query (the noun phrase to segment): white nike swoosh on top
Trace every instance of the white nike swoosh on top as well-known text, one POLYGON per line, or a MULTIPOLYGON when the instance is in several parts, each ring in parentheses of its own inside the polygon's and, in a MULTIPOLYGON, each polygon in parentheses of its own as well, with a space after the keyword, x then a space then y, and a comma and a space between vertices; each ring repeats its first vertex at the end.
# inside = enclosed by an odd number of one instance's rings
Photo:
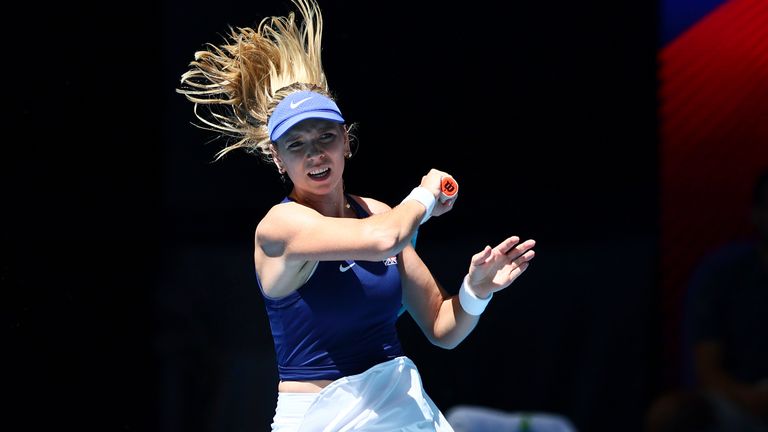
POLYGON ((312 98, 312 96, 310 96, 295 102, 291 102, 290 105, 291 110, 292 109, 295 109, 300 105, 308 100, 312 98))
POLYGON ((340 264, 339 268, 340 272, 345 272, 355 265, 355 262, 353 262, 347 266, 345 266, 342 264, 340 264))

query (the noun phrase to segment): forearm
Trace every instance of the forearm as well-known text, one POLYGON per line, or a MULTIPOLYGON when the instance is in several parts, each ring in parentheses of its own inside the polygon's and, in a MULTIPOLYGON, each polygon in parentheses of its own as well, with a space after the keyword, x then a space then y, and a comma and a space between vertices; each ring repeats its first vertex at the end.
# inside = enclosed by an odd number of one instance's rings
POLYGON ((438 345, 448 348, 453 348, 463 341, 476 326, 480 316, 492 298, 492 293, 484 298, 478 297, 474 289, 470 287, 468 274, 462 281, 458 294, 443 301, 440 306, 434 329, 437 340, 442 342, 438 345))
POLYGON ((381 239, 382 250, 385 258, 396 255, 402 251, 410 242, 418 227, 430 217, 435 203, 435 197, 426 189, 421 187, 415 189, 398 205, 388 211, 376 214, 366 219, 365 223, 369 226, 371 238, 381 239))
POLYGON ((474 329, 479 321, 479 315, 470 315, 461 306, 458 294, 446 299, 441 303, 434 323, 433 338, 432 343, 437 346, 447 349, 452 349, 459 345, 474 329))
POLYGON ((407 201, 385 212, 373 215, 361 221, 367 226, 362 235, 370 239, 375 239, 378 245, 377 249, 380 255, 374 258, 382 260, 400 253, 410 242, 417 229, 425 211, 424 206, 414 201, 407 201))

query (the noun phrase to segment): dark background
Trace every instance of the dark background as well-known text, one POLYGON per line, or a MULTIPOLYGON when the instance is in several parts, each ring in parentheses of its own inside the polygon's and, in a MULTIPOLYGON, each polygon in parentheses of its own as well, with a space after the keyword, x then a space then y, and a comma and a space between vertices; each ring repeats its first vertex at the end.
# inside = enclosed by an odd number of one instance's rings
MULTIPOLYGON (((513 234, 537 240, 537 257, 524 276, 492 302, 475 331, 454 351, 431 347, 407 315, 399 321, 405 351, 418 364, 427 391, 443 411, 457 404, 481 404, 514 411, 547 411, 567 415, 581 431, 639 431, 648 402, 662 385, 659 370, 658 267, 657 6, 652 2, 559 2, 465 3, 320 1, 325 16, 324 61, 330 84, 347 119, 358 123, 359 147, 345 174, 346 190, 396 205, 432 166, 454 174, 462 191, 454 211, 421 227, 417 250, 446 289, 456 291, 472 254, 513 234)), ((289 2, 263 2, 166 1, 162 3, 23 5, 4 29, 6 88, 12 97, 3 158, 2 305, 7 344, 9 406, 15 430, 228 431, 267 430, 274 411, 277 378, 271 337, 252 268, 252 233, 261 216, 286 193, 274 169, 243 153, 212 163, 220 144, 210 132, 193 127, 192 104, 175 92, 181 74, 205 42, 219 42, 229 26, 255 26, 262 17, 291 11, 289 2)))

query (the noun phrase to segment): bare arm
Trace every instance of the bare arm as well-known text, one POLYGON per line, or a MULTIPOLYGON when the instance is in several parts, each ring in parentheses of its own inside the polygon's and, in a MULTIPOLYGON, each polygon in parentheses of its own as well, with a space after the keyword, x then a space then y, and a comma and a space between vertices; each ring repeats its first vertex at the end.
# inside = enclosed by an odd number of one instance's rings
MULTIPOLYGON (((411 246, 404 249, 399 263, 404 293, 404 303, 409 312, 430 341, 437 346, 449 349, 454 348, 470 334, 479 320, 479 316, 469 315, 461 305, 458 295, 448 296, 444 290, 437 282, 411 246)), ((467 275, 465 280, 469 287, 478 297, 487 298, 493 293, 504 289, 526 270, 534 254, 533 247, 535 243, 532 239, 519 244, 519 237, 510 237, 492 249, 490 245, 472 257, 467 275)))
MULTIPOLYGON (((264 294, 273 297, 281 297, 289 294, 303 284, 317 261, 352 259, 356 260, 379 261, 398 254, 407 245, 427 210, 423 204, 416 200, 406 200, 393 208, 376 200, 365 198, 364 203, 373 215, 363 219, 325 216, 313 209, 294 202, 280 204, 273 207, 256 227, 254 259, 264 294)), ((421 181, 421 186, 429 191, 433 199, 439 194, 440 180, 446 173, 432 169, 421 181)), ((437 203, 431 214, 438 215, 450 210, 450 203, 443 204, 437 203)))
POLYGON ((413 248, 409 246, 403 250, 401 258, 398 262, 403 288, 403 301, 408 311, 430 342, 437 346, 448 349, 455 348, 475 327, 480 318, 463 312, 458 300, 458 296, 450 296, 438 283, 413 248))
POLYGON ((272 208, 258 226, 256 232, 256 242, 266 256, 271 258, 282 257, 289 261, 309 261, 352 259, 376 261, 384 259, 397 253, 404 248, 417 228, 426 209, 418 201, 409 200, 388 211, 362 219, 327 217, 310 208, 293 202, 281 204, 272 208))

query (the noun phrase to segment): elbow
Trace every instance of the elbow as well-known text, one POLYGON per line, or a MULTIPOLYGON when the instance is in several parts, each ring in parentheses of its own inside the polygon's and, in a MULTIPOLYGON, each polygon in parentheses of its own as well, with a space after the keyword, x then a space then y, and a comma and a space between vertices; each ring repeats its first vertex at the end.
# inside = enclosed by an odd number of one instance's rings
POLYGON ((452 350, 458 346, 460 342, 461 341, 457 341, 452 343, 441 342, 437 343, 433 342, 433 345, 446 350, 452 350))
POLYGON ((413 234, 418 225, 412 226, 399 218, 389 217, 389 213, 378 217, 377 215, 364 219, 366 222, 364 231, 360 233, 371 242, 371 248, 378 256, 377 258, 382 260, 396 255, 402 251, 410 242, 413 234))
POLYGON ((404 245, 402 239, 397 230, 390 230, 380 229, 372 233, 370 237, 372 240, 372 248, 375 255, 374 260, 384 260, 398 254, 403 249, 404 245))
POLYGON ((431 344, 437 347, 447 350, 452 350, 458 346, 462 342, 463 338, 449 337, 443 337, 433 336, 429 338, 431 344))

